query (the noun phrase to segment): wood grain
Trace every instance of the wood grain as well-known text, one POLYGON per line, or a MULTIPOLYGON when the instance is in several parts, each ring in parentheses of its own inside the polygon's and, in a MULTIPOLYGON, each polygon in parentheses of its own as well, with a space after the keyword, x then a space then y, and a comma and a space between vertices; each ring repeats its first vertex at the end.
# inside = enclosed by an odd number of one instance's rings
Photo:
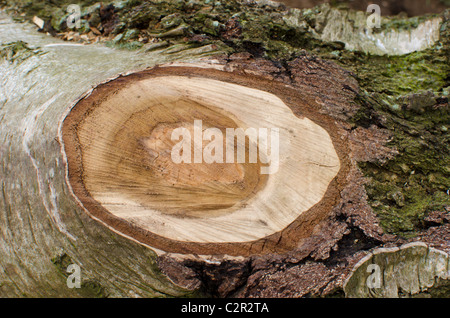
MULTIPOLYGON (((199 249, 206 254, 211 248, 215 251, 220 244, 252 244, 282 231, 321 201, 327 193, 330 184, 340 171, 341 164, 332 139, 326 129, 305 116, 296 115, 279 96, 261 89, 263 85, 275 85, 259 79, 259 88, 253 87, 251 79, 245 86, 221 79, 219 70, 190 68, 204 76, 185 76, 186 67, 158 68, 158 74, 147 73, 118 79, 95 91, 76 105, 64 121, 63 133, 68 159, 69 177, 75 193, 88 211, 117 231, 153 247, 174 251, 190 253, 193 247, 209 247, 199 249), (264 175, 261 168, 269 166, 266 159, 251 163, 176 163, 171 160, 170 154, 175 142, 170 139, 170 133, 179 126, 192 131, 194 120, 202 120, 203 128, 214 127, 225 133, 226 128, 254 128, 279 129, 279 163, 274 173, 264 175)), ((246 158, 248 158, 251 141, 247 138, 245 144, 246 158)))

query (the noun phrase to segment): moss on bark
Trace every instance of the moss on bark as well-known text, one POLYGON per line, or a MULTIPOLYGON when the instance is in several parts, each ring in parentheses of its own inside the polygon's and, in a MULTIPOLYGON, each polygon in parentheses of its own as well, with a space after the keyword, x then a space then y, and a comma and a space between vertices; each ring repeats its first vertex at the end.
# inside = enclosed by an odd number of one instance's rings
POLYGON ((450 205, 450 154, 448 145, 450 140, 448 129, 450 118, 448 98, 448 88, 450 84, 449 41, 449 32, 446 21, 441 27, 440 42, 433 47, 421 52, 416 52, 401 56, 374 56, 343 51, 341 56, 335 59, 338 63, 354 72, 363 91, 359 102, 362 107, 354 119, 356 125, 376 125, 392 132, 392 139, 389 143, 390 147, 397 149, 399 155, 387 162, 360 163, 360 168, 370 180, 367 186, 367 191, 372 207, 379 216, 383 227, 389 233, 412 237, 424 226, 423 219, 428 213, 437 210, 441 211, 450 205))
POLYGON ((20 63, 29 58, 33 56, 41 55, 46 53, 39 48, 32 48, 28 46, 26 42, 20 41, 17 41, 4 44, 0 44, 0 57, 6 60, 11 63, 20 63))

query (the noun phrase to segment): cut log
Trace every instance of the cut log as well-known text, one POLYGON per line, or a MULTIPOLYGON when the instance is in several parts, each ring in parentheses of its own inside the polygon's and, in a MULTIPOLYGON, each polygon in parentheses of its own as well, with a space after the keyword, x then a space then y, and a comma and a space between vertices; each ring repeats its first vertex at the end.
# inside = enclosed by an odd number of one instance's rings
POLYGON ((256 76, 232 74, 210 68, 191 67, 162 67, 128 75, 101 85, 75 105, 65 119, 62 126, 62 139, 68 163, 68 175, 72 189, 88 212, 122 234, 165 252, 211 254, 247 255, 291 248, 310 233, 312 229, 329 211, 338 187, 335 178, 341 170, 340 155, 345 163, 345 147, 336 136, 336 127, 330 118, 315 111, 317 107, 307 96, 285 86, 256 76), (178 143, 184 143, 182 151, 189 152, 181 163, 173 158, 178 143), (185 129, 187 136, 172 138, 177 129, 185 129), (282 231, 290 225, 297 227, 296 233, 282 231), (303 225, 305 218, 313 222, 303 225), (216 156, 213 161, 207 157, 216 156))

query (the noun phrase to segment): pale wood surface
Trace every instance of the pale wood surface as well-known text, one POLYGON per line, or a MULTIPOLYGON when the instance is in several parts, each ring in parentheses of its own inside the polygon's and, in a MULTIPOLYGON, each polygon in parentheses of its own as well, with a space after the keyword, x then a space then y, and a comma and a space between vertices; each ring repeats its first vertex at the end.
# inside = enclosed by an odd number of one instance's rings
POLYGON ((340 163, 329 135, 324 129, 309 119, 296 117, 285 103, 275 95, 259 90, 212 79, 177 76, 163 76, 142 80, 128 85, 95 106, 78 126, 78 139, 82 146, 83 180, 92 197, 112 214, 153 233, 175 240, 193 242, 244 242, 259 239, 282 230, 291 223, 303 212, 309 209, 323 198, 329 184, 339 171, 340 163), (170 151, 173 144, 167 135, 171 128, 183 125, 192 125, 194 119, 202 119, 212 127, 279 128, 279 169, 273 174, 264 175, 260 174, 260 164, 182 164, 178 166, 170 161, 170 151))

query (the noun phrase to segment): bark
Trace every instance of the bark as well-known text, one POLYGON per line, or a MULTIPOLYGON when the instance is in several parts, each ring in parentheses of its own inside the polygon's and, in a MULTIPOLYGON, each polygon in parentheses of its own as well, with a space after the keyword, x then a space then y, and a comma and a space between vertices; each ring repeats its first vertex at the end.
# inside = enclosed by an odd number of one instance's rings
MULTIPOLYGON (((367 192, 367 186, 374 182, 360 163, 386 163, 398 157, 399 151, 387 145, 394 135, 388 118, 376 118, 376 124, 366 124, 366 116, 375 104, 360 86, 363 81, 347 68, 304 51, 299 51, 294 58, 278 62, 244 52, 228 54, 219 46, 210 45, 194 48, 185 46, 138 52, 111 49, 100 45, 76 45, 37 33, 31 25, 14 23, 8 16, 2 14, 0 26, 0 43, 23 41, 28 45, 10 53, 13 47, 5 47, 5 60, 1 62, 0 115, 1 164, 0 231, 0 296, 54 297, 95 296, 126 297, 188 296, 202 294, 218 297, 287 297, 320 296, 334 294, 352 296, 367 293, 363 288, 348 290, 349 286, 360 286, 365 277, 361 269, 352 281, 353 267, 375 247, 399 246, 409 240, 383 229, 367 192), (174 249, 147 241, 112 226, 91 212, 72 188, 67 173, 67 157, 61 132, 64 118, 77 103, 95 93, 95 88, 139 72, 157 72, 164 68, 151 69, 157 65, 172 63, 171 68, 184 70, 184 75, 206 76, 208 70, 225 80, 242 84, 244 78, 265 82, 267 91, 277 94, 276 88, 283 87, 300 95, 278 95, 289 104, 291 98, 305 97, 309 107, 299 106, 292 111, 318 122, 331 136, 341 164, 340 172, 330 185, 325 199, 283 230, 245 246, 225 245, 209 249, 174 249), (72 263, 81 266, 82 288, 68 289, 67 284, 67 266, 72 263)), ((433 225, 413 237, 443 251, 448 261, 449 241, 448 210, 442 209, 426 219, 433 225)), ((292 28, 300 28, 295 19, 298 12, 286 17, 292 28)), ((317 38, 322 37, 316 28, 308 31, 317 38)), ((411 256, 411 265, 418 260, 411 256)))

